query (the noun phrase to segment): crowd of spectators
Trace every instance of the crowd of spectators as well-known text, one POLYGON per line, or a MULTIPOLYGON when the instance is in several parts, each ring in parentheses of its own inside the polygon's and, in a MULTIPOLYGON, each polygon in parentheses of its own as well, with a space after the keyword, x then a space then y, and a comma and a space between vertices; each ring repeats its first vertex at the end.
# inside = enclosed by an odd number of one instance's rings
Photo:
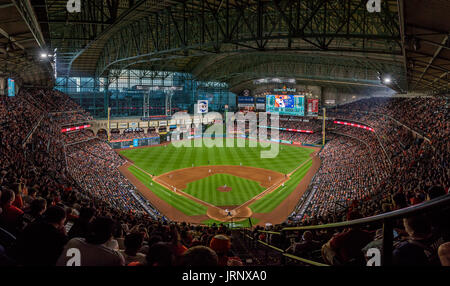
MULTIPOLYGON (((299 219, 315 217, 326 217, 329 215, 333 216, 339 210, 344 209, 355 200, 361 201, 370 200, 372 194, 374 189, 383 178, 380 174, 382 172, 382 168, 374 163, 374 159, 368 146, 358 140, 343 136, 337 136, 328 143, 320 153, 321 163, 321 167, 316 174, 314 179, 310 185, 312 190, 309 209, 294 219, 299 219)), ((339 217, 334 219, 343 219, 339 217)))
POLYGON ((63 121, 57 116, 80 107, 56 91, 36 90, 21 91, 18 96, 11 98, 0 97, 1 127, 0 153, 2 158, 0 168, 0 265, 23 265, 36 266, 65 265, 100 266, 138 265, 157 266, 182 265, 190 266, 209 265, 242 265, 241 261, 231 253, 230 229, 220 226, 194 226, 183 223, 171 223, 148 205, 148 209, 131 184, 116 169, 123 161, 107 144, 97 139, 67 146, 67 137, 61 133, 61 124, 70 123, 66 115, 63 121), (70 252, 75 246, 80 252, 81 261, 72 261, 70 252), (49 110, 59 114, 48 114, 49 110), (55 95, 55 102, 47 102, 52 100, 55 95))
MULTIPOLYGON (((339 107, 337 111, 329 112, 330 117, 368 126, 374 128, 375 132, 360 128, 335 124, 332 119, 327 122, 328 142, 320 153, 322 163, 307 192, 308 196, 287 221, 287 225, 311 225, 337 222, 375 215, 418 204, 430 199, 448 194, 450 172, 448 167, 450 146, 448 140, 450 131, 448 107, 448 97, 436 97, 434 98, 370 98, 339 107)), ((407 218, 395 224, 393 263, 400 265, 416 265, 439 264, 438 253, 442 265, 448 265, 449 232, 450 228, 447 218, 450 214, 447 208, 437 213, 422 215, 407 218)), ((304 254, 303 247, 309 249, 307 254, 311 254, 309 246, 316 245, 316 257, 329 264, 364 264, 364 251, 373 246, 380 248, 381 244, 382 230, 372 226, 371 229, 350 228, 343 230, 323 230, 319 232, 300 232, 284 245, 289 251, 304 254)))
MULTIPOLYGON (((153 128, 148 128, 146 133, 146 130, 142 128, 129 128, 127 129, 122 131, 122 132, 118 129, 112 129, 111 132, 110 136, 110 140, 126 140, 139 139, 144 138, 159 137, 159 133, 153 128)), ((102 139, 107 139, 107 134, 104 134, 99 137, 102 139)))
POLYGON ((138 212, 151 214, 155 220, 160 216, 158 212, 150 207, 145 207, 148 201, 140 198, 136 189, 120 172, 118 168, 125 163, 123 159, 105 142, 95 139, 95 140, 69 146, 67 150, 67 158, 68 168, 73 179, 77 181, 78 185, 91 193, 93 197, 103 200, 113 208, 122 210, 127 213, 133 213, 138 212))
POLYGON ((64 137, 66 146, 67 145, 76 144, 76 143, 83 142, 89 140, 95 139, 96 137, 93 131, 91 130, 85 130, 81 129, 81 130, 66 132, 64 137))
POLYGON ((83 110, 72 110, 74 111, 62 112, 55 112, 50 114, 52 118, 53 123, 61 126, 62 127, 76 127, 82 124, 85 124, 92 120, 93 120, 93 118, 90 114, 83 110))
POLYGON ((297 142, 299 143, 316 144, 319 142, 321 143, 322 136, 322 132, 309 133, 305 133, 289 131, 279 131, 279 139, 282 140, 297 142))
POLYGON ((320 132, 322 128, 322 121, 314 118, 306 119, 293 116, 280 116, 279 119, 279 127, 284 128, 303 130, 307 130, 316 132, 320 132))
POLYGON ((297 220, 316 219, 328 221, 340 220, 343 215, 330 219, 325 213, 342 209, 347 210, 352 205, 357 205, 363 215, 368 216, 391 210, 383 203, 399 193, 403 194, 408 202, 416 204, 424 200, 427 189, 433 186, 441 186, 448 192, 450 175, 448 166, 450 146, 447 139, 450 132, 448 108, 442 96, 436 98, 427 98, 428 108, 424 108, 424 99, 420 98, 413 99, 381 98, 366 99, 342 106, 328 114, 333 119, 327 121, 328 142, 320 153, 322 164, 310 186, 311 197, 308 201, 308 207, 302 206, 295 211, 293 217, 297 220), (374 128, 375 133, 366 129, 345 125, 335 124, 333 118, 374 128), (427 122, 436 128, 413 128, 418 121, 427 122), (356 196, 351 189, 356 189, 365 195, 356 196), (422 138, 420 134, 433 134, 432 138, 422 138), (395 108, 395 112, 389 111, 387 116, 381 113, 395 108), (352 172, 361 171, 360 175, 356 177, 352 172), (407 125, 405 118, 414 120, 407 125), (353 155, 354 150, 360 152, 359 156, 353 155), (414 117, 410 116, 410 112, 418 115, 414 117), (406 115, 400 119, 402 113, 406 115))
MULTIPOLYGON (((0 243, 0 264, 21 265, 99 265, 108 266, 131 265, 164 266, 173 265, 197 266, 202 265, 242 265, 242 261, 231 252, 230 230, 223 226, 196 226, 168 221, 142 197, 118 169, 124 162, 104 141, 97 139, 81 142, 86 132, 61 134, 61 125, 71 124, 90 119, 87 114, 64 94, 52 90, 33 89, 22 91, 14 98, 0 97, 0 151, 0 232, 12 234, 9 242, 3 234, 0 243), (80 249, 82 261, 73 261, 69 252, 74 248, 80 249)), ((276 231, 284 226, 320 224, 360 218, 407 207, 447 194, 450 183, 449 136, 450 130, 447 97, 429 98, 376 98, 363 100, 340 107, 329 115, 374 127, 375 132, 358 128, 327 123, 328 142, 320 152, 321 166, 311 183, 305 203, 290 216, 285 224, 267 228, 276 231)), ((293 232, 290 237, 264 234, 253 230, 253 236, 295 254, 320 259, 324 262, 335 265, 361 265, 365 263, 364 250, 372 247, 381 248, 381 229, 378 224, 351 228, 293 232)), ((449 265, 449 210, 443 209, 438 213, 421 214, 395 222, 393 262, 399 265, 449 265)), ((284 128, 318 127, 320 123, 288 120, 284 128)), ((304 134, 280 133, 287 138, 304 134)))
MULTIPOLYGON (((262 227, 256 227, 251 234, 254 238, 282 249, 291 254, 320 263, 339 266, 344 265, 362 266, 367 265, 381 265, 371 261, 375 249, 383 254, 383 227, 381 223, 349 227, 331 228, 313 230, 282 232, 282 228, 286 226, 292 226, 292 224, 286 224, 262 227), (270 232, 260 232, 262 229, 270 232)), ((449 266, 450 256, 450 224, 447 218, 450 213, 449 207, 443 209, 422 213, 393 221, 393 239, 392 264, 396 266, 449 266)), ((425 200, 434 199, 444 194, 444 189, 439 187, 433 187, 425 200)), ((353 209, 345 216, 344 220, 354 220, 364 217, 357 209, 353 209)), ((398 209, 404 207, 399 197, 395 197, 391 203, 394 208, 398 209)), ((308 265, 295 260, 285 262, 296 265, 308 265)), ((322 223, 313 220, 312 224, 322 223)), ((275 253, 271 256, 277 257, 275 253)))

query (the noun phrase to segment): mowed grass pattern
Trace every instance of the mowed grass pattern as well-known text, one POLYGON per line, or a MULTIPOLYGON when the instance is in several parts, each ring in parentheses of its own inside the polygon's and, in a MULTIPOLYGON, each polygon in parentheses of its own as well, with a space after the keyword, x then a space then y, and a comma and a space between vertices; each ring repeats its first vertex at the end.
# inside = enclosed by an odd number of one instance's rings
MULTIPOLYGON (((245 139, 246 147, 231 147, 203 147, 199 148, 193 147, 181 147, 177 148, 171 144, 168 145, 136 149, 126 149, 119 153, 132 161, 139 167, 153 175, 160 175, 173 170, 195 166, 218 165, 239 165, 257 167, 277 171, 284 174, 290 173, 303 162, 309 158, 309 154, 313 152, 312 149, 286 145, 279 145, 279 154, 274 158, 261 158, 261 152, 271 148, 263 148, 260 146, 253 148, 248 147, 250 141, 245 139)), ((195 140, 190 140, 193 146, 195 140)))
POLYGON ((303 178, 306 174, 312 165, 312 160, 310 160, 292 174, 289 180, 285 183, 284 187, 281 186, 274 191, 266 195, 249 206, 253 213, 269 213, 272 211, 293 192, 303 178))
POLYGON ((258 182, 227 174, 215 174, 200 180, 187 184, 187 188, 183 191, 199 199, 217 206, 228 206, 239 205, 244 203, 263 191, 265 188, 261 186, 258 182), (233 189, 229 192, 222 192, 217 190, 217 188, 224 185, 227 185, 233 189))
POLYGON ((128 169, 132 174, 156 195, 161 199, 165 201, 180 211, 189 216, 200 215, 206 214, 207 209, 206 207, 180 195, 175 194, 157 183, 151 180, 150 176, 145 173, 134 166, 130 166, 128 169))

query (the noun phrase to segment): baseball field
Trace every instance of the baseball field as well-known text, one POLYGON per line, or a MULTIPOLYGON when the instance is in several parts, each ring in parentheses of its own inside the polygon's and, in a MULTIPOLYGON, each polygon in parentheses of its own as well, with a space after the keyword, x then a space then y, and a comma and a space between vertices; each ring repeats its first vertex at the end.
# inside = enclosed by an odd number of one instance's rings
POLYGON ((176 147, 172 144, 159 145, 154 147, 132 148, 119 151, 119 154, 127 159, 128 163, 120 168, 122 172, 161 213, 172 220, 182 220, 196 223, 229 222, 249 221, 244 218, 251 218, 253 223, 278 223, 283 221, 289 216, 320 164, 316 155, 317 148, 278 144, 278 155, 273 158, 261 158, 261 152, 271 148, 249 147, 250 141, 246 140, 245 147, 209 147, 176 147))

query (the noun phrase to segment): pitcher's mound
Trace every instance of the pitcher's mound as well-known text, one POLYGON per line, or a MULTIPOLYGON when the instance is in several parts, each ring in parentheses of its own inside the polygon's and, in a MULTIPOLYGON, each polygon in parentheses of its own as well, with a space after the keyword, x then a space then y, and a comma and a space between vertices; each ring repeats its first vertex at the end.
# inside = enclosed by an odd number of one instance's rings
POLYGON ((224 185, 225 186, 221 186, 217 188, 218 191, 223 192, 229 192, 233 189, 231 187, 224 185))

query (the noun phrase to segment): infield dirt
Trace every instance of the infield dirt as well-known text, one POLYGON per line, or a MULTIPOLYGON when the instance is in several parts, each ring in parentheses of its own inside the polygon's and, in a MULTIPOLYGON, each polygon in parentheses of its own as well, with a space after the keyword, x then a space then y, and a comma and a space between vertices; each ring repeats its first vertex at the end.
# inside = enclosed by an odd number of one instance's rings
POLYGON ((277 189, 277 187, 289 179, 287 175, 270 170, 244 166, 203 166, 181 169, 172 171, 153 178, 152 179, 172 191, 176 188, 177 193, 208 207, 206 215, 188 216, 157 196, 133 175, 127 168, 133 164, 129 162, 118 168, 141 193, 145 197, 163 214, 171 220, 176 221, 184 221, 194 223, 200 223, 211 218, 215 220, 225 222, 234 221, 238 218, 252 217, 259 220, 259 225, 265 225, 266 223, 277 224, 284 222, 289 217, 296 206, 300 198, 304 193, 314 175, 320 167, 320 160, 317 154, 318 148, 315 148, 316 152, 311 153, 312 165, 299 184, 290 195, 277 206, 274 210, 269 213, 253 213, 248 206, 265 195, 277 189), (261 186, 267 188, 263 192, 250 200, 239 206, 231 206, 225 207, 231 212, 232 216, 228 215, 224 207, 217 207, 186 194, 182 190, 186 188, 187 184, 215 174, 223 173, 259 182, 261 186))

